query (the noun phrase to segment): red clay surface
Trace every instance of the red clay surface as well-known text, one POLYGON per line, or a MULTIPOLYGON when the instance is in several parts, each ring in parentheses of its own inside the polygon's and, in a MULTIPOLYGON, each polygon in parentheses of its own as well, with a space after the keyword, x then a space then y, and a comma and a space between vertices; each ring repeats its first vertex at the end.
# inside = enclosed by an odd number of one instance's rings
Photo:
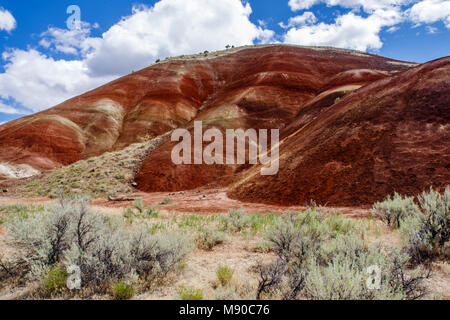
MULTIPOLYGON (((211 189, 207 190, 201 189, 174 193, 140 193, 138 198, 142 198, 145 206, 158 205, 160 209, 172 212, 191 214, 198 214, 202 215, 226 213, 230 210, 235 209, 243 209, 249 214, 263 214, 276 213, 280 214, 291 211, 304 211, 307 207, 299 206, 283 206, 247 203, 231 199, 226 195, 226 189, 211 189), (171 201, 168 205, 159 205, 164 201, 166 197, 170 197, 171 201)), ((338 211, 351 218, 358 218, 370 216, 370 207, 357 208, 349 207, 338 207, 333 209, 338 211)), ((0 197, 0 205, 9 205, 17 203, 46 203, 54 201, 46 198, 35 198, 31 199, 16 197, 0 197)), ((134 206, 132 201, 122 202, 112 202, 105 199, 96 199, 92 201, 92 205, 97 206, 111 208, 125 208, 134 206)))
POLYGON ((313 199, 322 204, 345 206, 352 206, 373 203, 396 191, 402 194, 415 195, 432 186, 441 191, 450 183, 450 58, 447 57, 412 69, 400 74, 376 82, 350 94, 332 106, 323 111, 313 120, 308 122, 285 140, 280 147, 280 172, 277 176, 263 177, 257 174, 259 167, 250 169, 231 189, 229 196, 246 201, 292 205, 313 199))
MULTIPOLYGON (((223 132, 229 128, 280 129, 282 141, 280 147, 280 173, 274 177, 260 176, 260 166, 180 165, 173 164, 170 157, 174 143, 170 141, 162 144, 145 159, 135 179, 141 191, 169 193, 200 188, 226 190, 229 197, 246 202, 288 206, 301 206, 313 199, 319 203, 335 206, 358 206, 369 205, 395 191, 413 195, 432 185, 440 190, 450 183, 450 57, 418 66, 372 55, 343 50, 275 45, 244 49, 209 59, 175 60, 154 65, 125 77, 43 112, 0 126, 0 163, 29 164, 38 169, 51 169, 154 137, 180 127, 192 131, 194 120, 203 120, 204 130, 215 127, 223 132)), ((205 208, 213 203, 212 211, 220 207, 221 199, 218 195, 210 198, 206 192, 205 208)), ((202 198, 195 200, 198 209, 203 212, 202 198)))

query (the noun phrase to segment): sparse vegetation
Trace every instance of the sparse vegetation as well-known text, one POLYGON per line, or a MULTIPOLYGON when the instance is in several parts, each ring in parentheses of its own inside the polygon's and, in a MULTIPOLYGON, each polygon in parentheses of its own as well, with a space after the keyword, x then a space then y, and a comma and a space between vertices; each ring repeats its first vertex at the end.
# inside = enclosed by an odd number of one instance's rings
POLYGON ((23 194, 29 197, 44 197, 57 198, 61 193, 66 194, 87 194, 94 197, 104 197, 113 194, 133 194, 135 191, 131 184, 130 178, 134 176, 134 172, 139 165, 142 158, 161 143, 165 139, 165 135, 154 139, 145 139, 145 142, 133 144, 122 150, 114 152, 106 153, 100 156, 79 161, 69 166, 64 167, 39 177, 30 178, 27 183, 20 187, 23 194))
POLYGON ((60 200, 47 210, 44 214, 32 215, 26 218, 18 218, 10 228, 15 243, 20 249, 21 256, 14 261, 9 261, 6 268, 9 272, 9 276, 25 277, 31 280, 47 279, 45 283, 54 283, 60 277, 55 277, 60 267, 66 268, 75 265, 80 268, 82 285, 94 292, 103 292, 106 284, 126 278, 139 278, 151 281, 164 276, 174 270, 192 248, 192 242, 186 235, 179 233, 152 234, 144 227, 127 230, 117 221, 111 220, 94 213, 89 209, 87 200, 83 198, 65 199, 60 200), (50 274, 45 275, 48 269, 52 270, 50 274))
POLYGON ((165 207, 161 215, 157 206, 145 207, 142 199, 138 199, 120 215, 109 217, 93 212, 88 205, 89 201, 82 197, 68 198, 64 196, 49 206, 13 205, 0 207, 0 217, 5 221, 16 255, 0 258, 0 278, 24 284, 37 283, 32 296, 47 298, 74 297, 111 297, 115 299, 131 299, 136 292, 139 298, 161 285, 171 285, 178 299, 195 300, 207 298, 229 300, 256 299, 422 299, 430 288, 426 280, 430 275, 428 267, 433 257, 445 257, 445 246, 448 242, 448 199, 450 192, 442 194, 430 190, 419 197, 418 206, 423 213, 400 220, 400 230, 390 229, 394 233, 404 235, 406 248, 381 244, 373 245, 368 240, 380 226, 375 219, 350 219, 332 210, 313 205, 303 212, 289 212, 282 215, 270 214, 248 214, 242 210, 233 210, 221 215, 171 214, 165 207), (74 264, 81 269, 81 290, 67 290, 67 268, 74 264), (210 274, 209 284, 184 281, 184 276, 199 266, 200 259, 204 274, 210 274), (253 256, 253 264, 243 270, 241 264, 228 260, 229 251, 237 248, 245 257, 253 256), (368 289, 368 268, 374 266, 381 270, 380 290, 368 289), (418 254, 412 241, 417 233, 421 236, 420 240, 427 244, 426 255, 418 254), (224 257, 232 266, 207 262, 206 256, 224 257), (193 261, 184 259, 196 243, 197 248, 210 252, 196 251, 193 261), (180 275, 188 267, 188 273, 180 275), (425 266, 414 266, 426 262, 425 266))
POLYGON ((60 268, 56 267, 49 270, 48 271, 44 276, 42 283, 43 288, 47 293, 52 294, 56 292, 65 288, 67 284, 68 274, 65 270, 61 270, 60 268))
POLYGON ((418 206, 414 203, 414 197, 404 197, 395 192, 394 197, 388 196, 385 201, 375 203, 372 210, 372 214, 377 218, 381 220, 391 227, 398 229, 401 225, 401 221, 407 218, 418 216, 420 214, 420 210, 418 206))
POLYGON ((418 264, 430 261, 437 257, 442 256, 448 259, 448 253, 445 249, 449 242, 450 238, 450 186, 442 194, 432 189, 428 192, 424 192, 418 196, 419 201, 423 214, 410 217, 403 220, 401 230, 407 242, 407 248, 413 263, 418 264))
POLYGON ((217 278, 222 286, 226 286, 229 285, 232 279, 234 274, 234 270, 230 267, 225 265, 221 265, 217 268, 216 272, 217 278))
POLYGON ((121 281, 116 284, 115 285, 113 291, 113 295, 116 300, 128 300, 132 298, 134 294, 135 290, 133 286, 126 283, 122 281, 121 281))
POLYGON ((221 216, 220 225, 221 230, 225 231, 240 232, 247 228, 251 226, 251 222, 250 218, 246 214, 244 210, 231 210, 225 215, 221 216))
POLYGON ((204 297, 203 290, 200 289, 188 288, 181 287, 178 292, 178 298, 181 300, 196 301, 203 300, 203 295, 204 297))
POLYGON ((204 250, 211 250, 216 246, 222 244, 225 240, 225 235, 224 233, 217 230, 212 227, 206 227, 199 231, 197 238, 197 247, 204 250))
POLYGON ((417 299, 423 297, 425 291, 422 281, 427 275, 420 269, 407 271, 408 256, 403 253, 395 251, 385 252, 378 248, 368 248, 361 236, 361 231, 355 226, 349 226, 344 227, 339 217, 333 215, 329 217, 318 217, 317 208, 300 215, 292 213, 281 218, 267 232, 267 238, 278 258, 274 263, 267 265, 259 264, 259 275, 260 279, 257 291, 257 298, 270 297, 275 297, 288 300, 301 298, 316 299, 364 299, 417 299), (383 271, 379 290, 371 290, 366 286, 367 268, 376 265, 383 271))

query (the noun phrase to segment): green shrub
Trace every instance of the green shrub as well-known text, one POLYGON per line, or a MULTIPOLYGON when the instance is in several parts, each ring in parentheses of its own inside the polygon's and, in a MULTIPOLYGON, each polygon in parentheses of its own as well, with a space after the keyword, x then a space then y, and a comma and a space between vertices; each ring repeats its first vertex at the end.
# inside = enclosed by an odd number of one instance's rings
POLYGON ((319 299, 416 299, 423 297, 424 293, 423 280, 427 277, 421 269, 408 270, 408 255, 398 251, 386 252, 379 248, 371 248, 367 246, 361 236, 359 228, 353 221, 349 222, 342 221, 342 217, 333 215, 327 218, 311 209, 303 215, 291 214, 280 217, 266 233, 266 238, 271 244, 272 250, 278 255, 278 259, 273 263, 268 265, 259 264, 259 282, 256 296, 258 300, 263 296, 271 298, 275 297, 289 300, 302 298, 319 299), (366 283, 368 278, 367 269, 372 266, 378 266, 382 271, 381 290, 368 290, 366 283))
POLYGON ((178 292, 178 297, 180 300, 197 301, 203 300, 203 290, 199 289, 195 289, 191 288, 187 289, 188 288, 181 287, 178 292))
POLYGON ((44 290, 48 293, 54 293, 64 288, 66 288, 67 284, 68 274, 66 271, 56 267, 49 270, 44 276, 42 283, 44 290))
POLYGON ((395 192, 394 197, 388 196, 385 201, 375 203, 372 209, 372 215, 378 218, 384 222, 389 226, 398 229, 401 225, 401 221, 409 217, 413 217, 417 216, 421 214, 419 207, 414 203, 414 197, 404 197, 395 192))
POLYGON ((221 230, 226 231, 228 230, 234 232, 240 232, 247 228, 251 226, 251 219, 247 214, 246 216, 245 210, 234 210, 234 209, 229 211, 226 215, 221 216, 220 221, 220 226, 221 230))
POLYGON ((225 240, 225 234, 211 227, 205 227, 207 228, 202 228, 202 229, 198 234, 196 242, 199 249, 207 250, 211 250, 216 246, 222 244, 225 240))
POLYGON ((226 286, 230 284, 231 281, 234 274, 234 270, 233 269, 229 267, 224 265, 220 265, 216 271, 216 275, 218 279, 222 286, 226 286))
POLYGON ((133 286, 126 283, 122 281, 121 281, 116 284, 115 285, 113 291, 114 298, 117 300, 128 300, 132 298, 134 294, 135 290, 133 286))
POLYGON ((27 277, 33 279, 41 279, 47 269, 63 264, 67 267, 75 265, 81 269, 81 275, 82 285, 100 289, 112 281, 118 281, 134 275, 151 280, 158 277, 163 277, 176 268, 176 267, 192 249, 193 243, 189 237, 180 233, 164 233, 152 235, 143 227, 131 229, 123 225, 118 221, 114 223, 108 219, 92 212, 88 206, 88 201, 81 199, 69 200, 65 199, 54 205, 44 214, 31 216, 27 220, 19 219, 11 226, 10 230, 16 245, 21 249, 21 258, 15 263, 23 266, 27 277))
POLYGON ((143 200, 141 199, 135 199, 133 203, 134 207, 141 213, 143 213, 144 209, 143 200))
POLYGON ((413 263, 418 264, 425 262, 443 254, 450 239, 450 187, 447 187, 445 191, 442 195, 432 189, 428 192, 424 192, 418 197, 423 214, 407 218, 402 221, 401 231, 408 243, 408 252, 413 263))
POLYGON ((144 216, 147 218, 158 218, 160 213, 157 206, 151 206, 147 208, 146 208, 144 212, 144 216))

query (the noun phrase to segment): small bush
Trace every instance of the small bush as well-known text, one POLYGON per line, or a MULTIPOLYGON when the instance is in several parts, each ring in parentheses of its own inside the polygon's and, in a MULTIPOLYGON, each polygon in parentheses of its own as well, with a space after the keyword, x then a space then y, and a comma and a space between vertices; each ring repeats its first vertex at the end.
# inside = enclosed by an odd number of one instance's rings
POLYGON ((238 233, 251 226, 251 219, 250 217, 246 215, 244 210, 231 210, 225 215, 221 216, 220 222, 220 226, 221 230, 225 231, 229 230, 230 231, 238 233))
POLYGON ((234 274, 234 270, 233 269, 229 267, 224 265, 220 265, 216 271, 216 275, 218 279, 222 286, 226 286, 230 284, 231 281, 234 274))
POLYGON ((414 203, 414 197, 403 197, 396 192, 393 197, 388 196, 385 201, 375 203, 372 209, 372 214, 384 222, 390 227, 398 229, 401 225, 401 221, 409 217, 413 217, 417 216, 421 214, 419 207, 414 203))
POLYGON ((144 212, 144 217, 149 218, 154 218, 152 219, 158 218, 160 213, 157 207, 158 206, 149 206, 151 207, 146 208, 144 212))
POLYGON ((198 234, 196 242, 199 249, 207 250, 211 250, 216 246, 222 244, 225 240, 225 234, 213 228, 209 227, 205 228, 203 228, 198 234))
POLYGON ((51 294, 56 292, 64 288, 66 288, 67 284, 68 274, 65 270, 61 270, 60 268, 53 268, 48 271, 45 275, 42 282, 43 287, 46 292, 51 294))
POLYGON ((135 215, 134 211, 130 208, 126 208, 123 212, 123 214, 122 214, 124 218, 129 220, 134 218, 135 216, 135 215))
POLYGON ((424 214, 419 215, 407 218, 402 221, 401 231, 407 240, 408 244, 408 252, 411 257, 411 262, 417 264, 423 263, 431 260, 438 256, 445 254, 445 247, 448 243, 450 239, 450 187, 447 187, 445 191, 442 195, 432 189, 428 192, 422 193, 418 198, 424 214))
POLYGON ((140 212, 138 213, 143 213, 144 209, 143 200, 141 199, 135 199, 133 203, 134 207, 140 212))
POLYGON ((194 289, 190 288, 188 289, 183 287, 179 289, 178 294, 178 298, 181 300, 194 301, 198 301, 203 300, 203 290, 199 289, 194 289))
POLYGON ((134 294, 135 290, 133 286, 126 283, 122 281, 118 282, 120 283, 115 284, 113 291, 113 295, 116 300, 128 300, 132 298, 134 294))

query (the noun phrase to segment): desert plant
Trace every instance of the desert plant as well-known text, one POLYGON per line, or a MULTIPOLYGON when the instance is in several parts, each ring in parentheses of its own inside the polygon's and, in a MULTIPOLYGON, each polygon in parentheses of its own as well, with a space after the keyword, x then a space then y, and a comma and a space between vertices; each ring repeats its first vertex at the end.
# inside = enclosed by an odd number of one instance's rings
POLYGON ((297 299, 302 297, 312 299, 416 299, 422 297, 424 293, 423 281, 427 276, 419 269, 412 271, 408 270, 408 257, 405 253, 395 251, 385 252, 380 248, 371 248, 366 245, 356 225, 343 223, 340 219, 333 216, 327 218, 319 216, 311 210, 304 215, 289 215, 281 217, 273 226, 267 230, 267 239, 272 245, 272 250, 279 256, 273 264, 259 266, 259 283, 257 291, 257 298, 276 296, 285 299, 297 299), (367 269, 371 266, 378 266, 383 271, 380 290, 369 290, 365 284, 368 278, 367 269))
POLYGON ((61 270, 61 268, 56 267, 51 269, 45 274, 42 282, 42 286, 43 288, 46 292, 51 294, 66 287, 67 285, 68 274, 65 270, 61 270))
POLYGON ((216 246, 222 244, 225 240, 225 234, 211 227, 206 227, 201 230, 200 230, 197 237, 196 242, 199 249, 207 250, 211 250, 216 246))
POLYGON ((144 210, 144 207, 142 199, 135 199, 133 203, 133 205, 139 212, 140 213, 142 214, 144 210))
POLYGON ((223 287, 229 285, 232 279, 234 274, 234 270, 232 268, 225 265, 221 265, 217 268, 216 273, 217 278, 223 287))
POLYGON ((192 248, 192 241, 185 234, 177 233, 151 234, 143 228, 128 230, 118 222, 114 223, 110 220, 90 211, 87 200, 83 199, 63 200, 53 206, 44 214, 31 216, 27 220, 19 219, 11 226, 11 232, 16 243, 22 250, 21 263, 28 277, 34 279, 41 279, 47 269, 62 265, 67 267, 75 265, 80 268, 82 285, 100 289, 108 282, 117 281, 135 275, 139 277, 154 279, 164 275, 173 270, 192 248))
POLYGON ((389 226, 398 229, 401 225, 401 221, 409 217, 412 217, 420 215, 420 211, 419 207, 415 203, 413 197, 404 197, 395 192, 394 197, 388 196, 383 202, 379 202, 375 203, 372 209, 372 215, 378 218, 384 222, 389 226))
POLYGON ((182 300, 195 301, 199 300, 203 300, 203 295, 204 297, 203 290, 190 288, 181 287, 178 291, 177 295, 178 299, 182 300))
POLYGON ((231 210, 220 218, 220 228, 224 231, 229 230, 233 232, 240 232, 247 228, 251 225, 251 217, 247 216, 244 210, 233 210, 235 209, 231 210))
POLYGON ((151 207, 147 207, 144 212, 144 217, 149 218, 158 218, 160 213, 157 206, 149 206, 151 207))
POLYGON ((134 293, 135 290, 133 286, 122 281, 121 281, 117 283, 116 283, 113 289, 113 295, 116 300, 129 300, 133 297, 134 293))
POLYGON ((428 261, 442 254, 446 245, 450 239, 450 187, 447 187, 445 191, 442 195, 438 192, 432 189, 428 192, 424 192, 418 197, 421 208, 424 214, 419 215, 407 218, 402 221, 401 231, 407 240, 408 244, 408 251, 411 257, 411 262, 418 264, 428 261))

